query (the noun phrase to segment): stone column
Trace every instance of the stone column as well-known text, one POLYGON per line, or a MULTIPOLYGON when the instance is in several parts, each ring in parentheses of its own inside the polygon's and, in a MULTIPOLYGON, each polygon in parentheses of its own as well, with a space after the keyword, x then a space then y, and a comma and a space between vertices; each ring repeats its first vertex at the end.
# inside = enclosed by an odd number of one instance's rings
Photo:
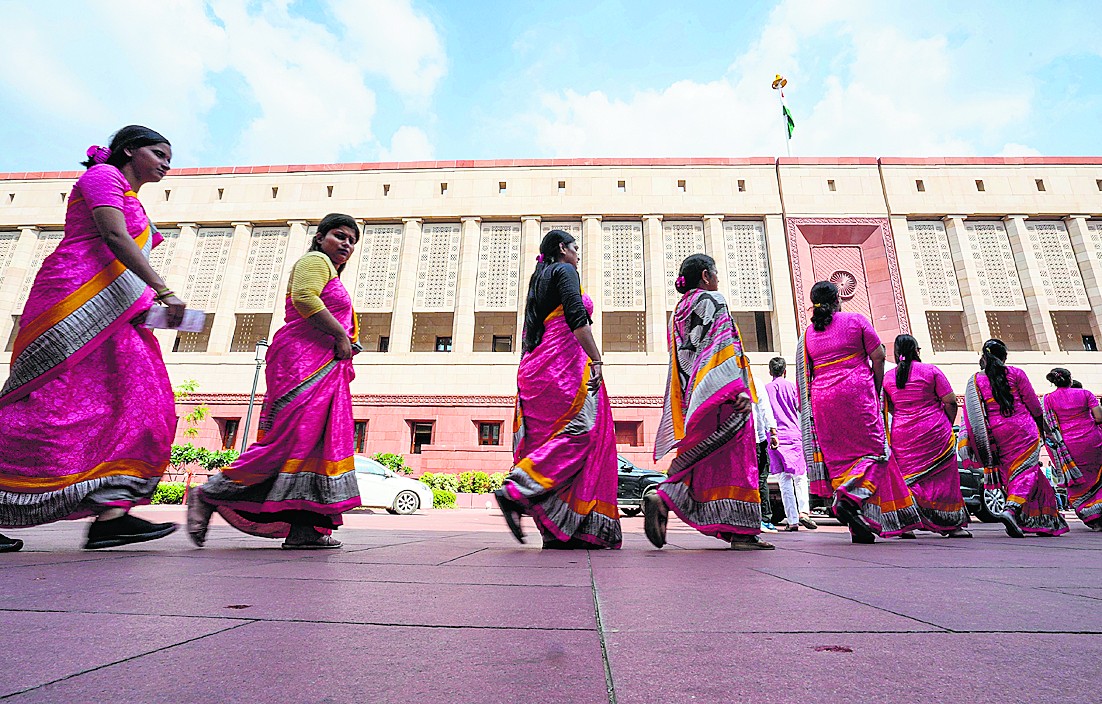
POLYGON ((794 358, 799 334, 790 264, 784 220, 778 213, 764 217, 764 223, 773 305, 771 320, 774 334, 774 350, 778 356, 783 356, 794 362, 794 358))
MULTIPOLYGON (((295 263, 309 247, 308 236, 308 222, 303 220, 288 221, 289 231, 283 269, 280 276, 280 280, 272 310, 272 318, 267 338, 270 342, 275 333, 283 325, 286 311, 286 293, 291 272, 295 263)), ((352 295, 352 285, 346 282, 352 295)))
POLYGON ((1040 351, 1059 351, 1058 337, 1050 315, 1050 307, 1039 277, 1041 265, 1031 244, 1025 222, 1026 215, 1008 215, 1003 219, 1009 238, 1016 266, 1025 297, 1027 312, 1027 324, 1036 349, 1040 351))
POLYGON ((514 353, 520 353, 523 335, 524 316, 528 289, 528 283, 535 266, 535 259, 539 253, 539 246, 542 239, 541 216, 522 216, 521 245, 520 256, 521 258, 516 333, 514 339, 514 353))
POLYGON ((705 252, 716 261, 717 272, 720 283, 720 292, 729 291, 730 275, 728 269, 726 253, 724 242, 723 222, 724 216, 720 215, 706 215, 703 217, 705 244, 705 252))
POLYGON ((602 325, 602 311, 604 303, 603 260, 603 244, 602 215, 583 215, 582 220, 582 235, 584 251, 582 253, 582 284, 588 283, 589 287, 585 292, 593 299, 594 305, 592 331, 597 347, 603 351, 601 346, 603 334, 602 325))
MULTIPOLYGON (((915 337, 920 348, 929 351, 930 355, 934 354, 926 316, 926 309, 917 284, 908 286, 907 282, 917 282, 917 266, 913 256, 902 256, 904 252, 913 252, 908 222, 906 216, 890 216, 889 220, 897 254, 897 259, 908 315, 911 319, 911 335, 915 337)), ((890 361, 892 358, 894 341, 884 340, 890 361)))
POLYGON ((209 339, 208 352, 218 354, 228 352, 236 326, 236 307, 239 296, 251 238, 252 224, 245 222, 233 222, 234 232, 221 287, 219 299, 216 303, 214 322, 209 339))
POLYGON ((389 351, 393 353, 407 353, 411 351, 413 327, 413 309, 416 286, 417 267, 422 231, 422 218, 404 218, 403 223, 404 227, 394 307, 393 311, 389 351))
POLYGON ((647 339, 645 348, 648 353, 661 353, 666 351, 667 290, 666 285, 662 215, 643 215, 643 227, 644 249, 646 259, 645 280, 646 326, 647 339))
MULTIPOLYGON (((178 223, 177 226, 180 230, 177 240, 176 247, 171 260, 165 270, 157 272, 162 276, 169 288, 176 292, 186 303, 185 291, 187 287, 187 275, 196 244, 198 225, 194 223, 178 223)), ((178 334, 175 330, 158 329, 153 331, 160 344, 163 353, 171 352, 178 334)))
POLYGON ((462 231, 460 257, 453 328, 453 350, 463 354, 473 353, 475 319, 475 301, 477 280, 481 217, 461 217, 462 231))
POLYGON ((40 229, 34 226, 24 226, 19 228, 20 234, 13 253, 6 268, 1 273, 3 280, 0 290, 0 350, 4 349, 14 327, 13 316, 22 314, 22 306, 18 300, 19 294, 26 277, 36 274, 30 270, 39 236, 40 229))
POLYGON ((1087 215, 1073 215, 1064 219, 1080 271, 1083 277, 1088 299, 1091 305, 1089 316, 1096 339, 1102 343, 1102 257, 1092 256, 1092 236, 1088 230, 1087 215))
POLYGON ((970 251, 963 215, 947 215, 943 219, 962 298, 964 327, 970 349, 978 350, 985 341, 990 338, 990 331, 980 291, 980 283, 975 263, 970 251))

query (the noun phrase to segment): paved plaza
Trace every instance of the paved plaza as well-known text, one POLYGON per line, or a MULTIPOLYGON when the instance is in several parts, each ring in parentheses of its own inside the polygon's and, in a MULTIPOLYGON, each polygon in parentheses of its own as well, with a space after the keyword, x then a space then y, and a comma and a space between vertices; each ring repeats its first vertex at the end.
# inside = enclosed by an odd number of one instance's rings
MULTIPOLYGON (((616 702, 890 702, 1099 701, 1098 663, 1102 661, 1102 539, 1074 520, 1066 537, 1010 540, 998 526, 976 525, 974 540, 890 540, 871 546, 852 546, 838 525, 773 536, 774 552, 732 553, 671 519, 670 544, 659 552, 644 539, 641 518, 624 518, 625 542, 622 551, 544 551, 514 543, 496 510, 468 509, 401 516, 356 511, 340 533, 343 551, 291 552, 215 523, 206 549, 195 549, 182 532, 154 543, 97 552, 80 551, 85 525, 70 522, 10 533, 29 542, 22 553, 0 555, 0 700, 15 702, 616 702)), ((135 512, 154 520, 183 520, 179 507, 146 507, 135 512)))

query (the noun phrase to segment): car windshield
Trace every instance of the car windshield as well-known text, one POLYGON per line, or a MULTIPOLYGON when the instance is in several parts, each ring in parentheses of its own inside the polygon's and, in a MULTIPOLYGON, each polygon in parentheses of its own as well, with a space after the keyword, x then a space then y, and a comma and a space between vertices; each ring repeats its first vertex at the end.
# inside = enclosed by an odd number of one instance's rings
POLYGON ((384 466, 375 461, 365 457, 356 456, 354 459, 355 471, 361 474, 369 474, 374 475, 385 476, 389 473, 384 466))

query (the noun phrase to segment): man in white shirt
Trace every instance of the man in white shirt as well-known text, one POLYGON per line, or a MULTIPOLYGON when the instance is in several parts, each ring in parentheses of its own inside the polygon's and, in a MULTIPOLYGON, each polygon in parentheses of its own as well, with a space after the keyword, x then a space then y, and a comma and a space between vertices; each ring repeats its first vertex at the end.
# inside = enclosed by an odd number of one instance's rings
POLYGON ((778 532, 772 523, 772 508, 768 478, 770 471, 770 465, 768 453, 768 447, 778 448, 777 425, 767 394, 759 391, 757 403, 753 405, 754 424, 757 444, 757 456, 759 475, 759 487, 761 506, 762 532, 778 532))

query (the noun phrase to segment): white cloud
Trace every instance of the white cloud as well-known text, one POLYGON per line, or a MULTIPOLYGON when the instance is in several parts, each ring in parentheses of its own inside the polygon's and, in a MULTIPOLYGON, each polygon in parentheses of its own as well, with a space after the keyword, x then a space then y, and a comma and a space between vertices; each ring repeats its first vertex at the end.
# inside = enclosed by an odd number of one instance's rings
POLYGON ((398 128, 392 136, 390 146, 380 150, 380 161, 425 161, 434 159, 434 151, 433 146, 426 133, 417 127, 405 125, 398 128))
POLYGON ((1006 143, 996 156, 1042 156, 1041 152, 1034 148, 1023 144, 1013 143, 1006 143))

